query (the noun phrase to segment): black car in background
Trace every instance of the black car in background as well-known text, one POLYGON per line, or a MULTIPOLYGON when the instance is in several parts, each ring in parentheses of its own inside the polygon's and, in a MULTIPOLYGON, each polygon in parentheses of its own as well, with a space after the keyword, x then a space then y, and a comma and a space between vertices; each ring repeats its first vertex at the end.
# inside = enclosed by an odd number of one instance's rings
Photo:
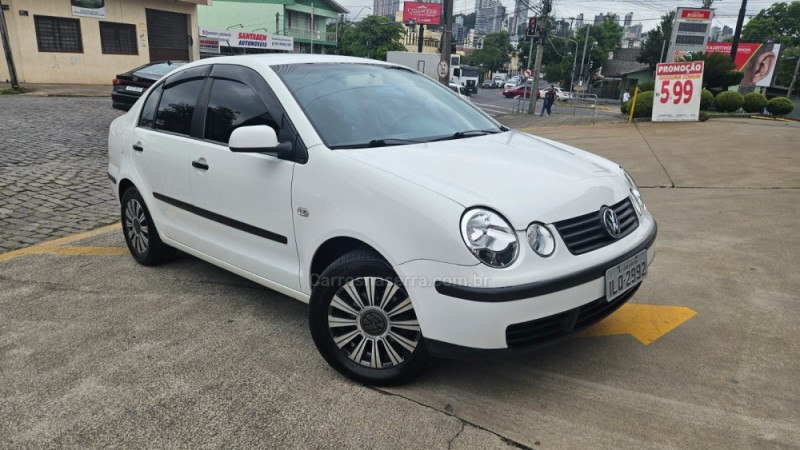
POLYGON ((119 75, 112 81, 113 86, 112 95, 112 107, 116 109, 127 111, 150 86, 176 67, 187 63, 184 61, 163 61, 159 62, 154 62, 138 67, 119 75))

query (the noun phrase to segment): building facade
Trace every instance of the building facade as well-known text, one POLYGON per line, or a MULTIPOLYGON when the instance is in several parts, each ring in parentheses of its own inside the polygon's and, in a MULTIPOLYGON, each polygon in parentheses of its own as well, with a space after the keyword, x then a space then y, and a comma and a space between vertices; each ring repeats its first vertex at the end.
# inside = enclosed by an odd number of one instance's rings
MULTIPOLYGON (((209 4, 211 0, 60 0, 2 0, 7 9, 3 11, 9 37, 9 42, 18 79, 22 83, 52 83, 109 84, 116 75, 152 61, 169 60, 194 60, 199 58, 197 6, 209 4)), ((4 58, 0 63, 0 80, 5 81, 10 78, 8 67, 4 58)))
POLYGON ((396 12, 400 10, 400 0, 373 0, 373 7, 372 14, 377 16, 381 16, 385 17, 394 18, 396 12))
POLYGON ((336 20, 340 14, 349 12, 333 0, 215 0, 212 5, 198 7, 199 22, 201 27, 218 30, 227 30, 235 32, 272 34, 291 37, 294 41, 293 53, 328 53, 333 51, 337 43, 336 32, 327 32, 327 22, 336 20))

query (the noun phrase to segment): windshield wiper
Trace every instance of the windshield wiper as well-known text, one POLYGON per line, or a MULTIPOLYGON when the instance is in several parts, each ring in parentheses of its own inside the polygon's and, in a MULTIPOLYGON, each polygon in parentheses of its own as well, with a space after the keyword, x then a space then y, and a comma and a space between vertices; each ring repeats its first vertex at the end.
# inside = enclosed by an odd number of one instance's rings
POLYGON ((428 141, 408 139, 396 139, 390 138, 388 139, 374 139, 366 143, 348 144, 337 145, 328 147, 331 149, 346 149, 369 148, 403 145, 414 144, 428 142, 428 141))
POLYGON ((455 133, 451 135, 440 138, 434 139, 431 141, 441 141, 459 139, 470 137, 483 136, 483 135, 500 133, 502 131, 492 130, 468 130, 466 131, 460 131, 455 133))

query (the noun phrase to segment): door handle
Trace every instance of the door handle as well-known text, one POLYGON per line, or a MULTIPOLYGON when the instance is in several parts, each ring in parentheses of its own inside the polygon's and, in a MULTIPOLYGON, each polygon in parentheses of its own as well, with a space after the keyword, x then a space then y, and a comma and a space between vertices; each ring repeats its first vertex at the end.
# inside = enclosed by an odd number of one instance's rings
POLYGON ((199 169, 204 170, 208 170, 209 168, 208 164, 198 161, 193 161, 192 164, 193 167, 199 169))
POLYGON ((142 148, 141 142, 137 142, 135 145, 134 143, 132 147, 134 151, 142 152, 143 150, 143 146, 142 148))

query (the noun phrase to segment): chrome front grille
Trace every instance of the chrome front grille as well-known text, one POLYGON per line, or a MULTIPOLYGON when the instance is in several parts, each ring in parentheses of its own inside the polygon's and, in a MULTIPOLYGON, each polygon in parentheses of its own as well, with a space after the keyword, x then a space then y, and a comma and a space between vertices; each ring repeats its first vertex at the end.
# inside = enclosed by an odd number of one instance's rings
POLYGON ((614 237, 608 232, 603 217, 604 207, 595 212, 553 223, 569 250, 574 255, 583 254, 603 247, 623 238, 635 230, 639 225, 638 218, 630 199, 630 197, 609 207, 616 213, 620 228, 619 236, 614 237))

